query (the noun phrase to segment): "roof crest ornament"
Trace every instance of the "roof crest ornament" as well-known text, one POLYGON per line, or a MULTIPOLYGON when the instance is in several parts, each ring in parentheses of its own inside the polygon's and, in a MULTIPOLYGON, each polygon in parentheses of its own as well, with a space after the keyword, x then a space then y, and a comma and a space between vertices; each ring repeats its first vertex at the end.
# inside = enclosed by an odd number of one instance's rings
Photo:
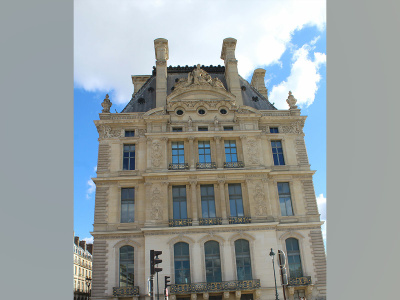
POLYGON ((106 93, 106 97, 103 101, 101 105, 103 108, 102 113, 110 113, 110 109, 112 105, 112 103, 109 98, 109 95, 107 94, 106 93))
POLYGON ((194 86, 205 85, 210 85, 217 88, 221 88, 225 89, 222 82, 217 78, 212 78, 207 72, 200 68, 200 64, 197 64, 196 68, 189 72, 187 78, 182 78, 176 83, 174 87, 174 91, 181 88, 194 86))
POLYGON ((289 91, 289 95, 287 100, 286 98, 286 102, 288 103, 290 109, 296 109, 298 108, 296 104, 297 103, 297 99, 293 98, 295 97, 293 96, 291 91, 289 91))

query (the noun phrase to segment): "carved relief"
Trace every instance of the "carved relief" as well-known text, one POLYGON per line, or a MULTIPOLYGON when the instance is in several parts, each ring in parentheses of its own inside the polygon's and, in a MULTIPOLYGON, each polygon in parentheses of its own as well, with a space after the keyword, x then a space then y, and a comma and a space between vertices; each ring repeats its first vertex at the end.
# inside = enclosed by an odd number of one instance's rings
POLYGON ((163 157, 162 151, 162 147, 160 142, 156 140, 152 144, 152 152, 151 156, 152 160, 152 166, 157 168, 161 166, 162 161, 163 157))
POLYGON ((103 101, 101 105, 103 107, 102 112, 103 113, 110 113, 110 109, 112 105, 112 103, 109 98, 109 96, 110 95, 106 94, 106 98, 103 101))
POLYGON ((291 91, 289 91, 289 95, 287 100, 286 101, 288 104, 291 110, 292 109, 297 109, 297 104, 296 106, 297 101, 298 100, 293 97, 295 96, 293 96, 291 91))
POLYGON ((212 87, 225 89, 222 82, 217 78, 213 78, 205 71, 201 69, 200 68, 200 64, 197 65, 197 66, 192 72, 188 73, 188 77, 186 78, 182 78, 176 83, 174 87, 174 91, 180 89, 194 86, 205 85, 211 85, 212 87))
POLYGON ((138 132, 138 136, 145 136, 145 133, 148 131, 145 129, 138 129, 137 132, 138 132))
POLYGON ((152 191, 151 194, 151 204, 152 202, 151 209, 151 215, 152 219, 157 220, 161 220, 163 212, 161 200, 161 192, 159 186, 155 186, 152 191))
POLYGON ((301 134, 303 133, 304 121, 296 121, 298 122, 294 122, 289 125, 279 127, 281 128, 280 132, 285 133, 290 133, 301 134))
POLYGON ((256 183, 254 194, 254 199, 256 203, 256 207, 257 207, 255 214, 258 216, 267 215, 267 209, 265 200, 265 196, 262 185, 259 182, 257 185, 256 183))
POLYGON ((250 162, 254 164, 258 164, 260 163, 259 154, 259 147, 257 140, 253 139, 249 139, 247 142, 247 151, 250 162))
POLYGON ((122 131, 123 130, 119 128, 119 129, 112 130, 112 128, 108 125, 107 125, 101 124, 103 125, 99 125, 97 128, 99 134, 99 138, 108 138, 121 137, 123 136, 122 131))

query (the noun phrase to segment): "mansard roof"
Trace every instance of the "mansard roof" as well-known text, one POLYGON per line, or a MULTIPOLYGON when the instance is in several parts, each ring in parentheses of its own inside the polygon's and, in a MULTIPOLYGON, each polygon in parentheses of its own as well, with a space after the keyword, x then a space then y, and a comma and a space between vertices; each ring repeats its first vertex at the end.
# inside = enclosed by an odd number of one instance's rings
MULTIPOLYGON (((137 112, 146 112, 156 107, 156 68, 153 66, 153 71, 151 76, 136 93, 132 97, 130 101, 122 111, 122 113, 137 112)), ((242 89, 243 104, 259 110, 276 110, 276 108, 248 82, 243 77, 239 76, 240 85, 242 89)), ((175 83, 181 78, 186 78, 188 73, 192 71, 197 66, 181 66, 169 66, 167 69, 167 96, 172 93, 175 83)), ((228 90, 225 74, 225 67, 220 65, 216 66, 211 65, 207 66, 202 65, 201 69, 207 72, 213 78, 218 78, 223 84, 226 90, 228 90)))

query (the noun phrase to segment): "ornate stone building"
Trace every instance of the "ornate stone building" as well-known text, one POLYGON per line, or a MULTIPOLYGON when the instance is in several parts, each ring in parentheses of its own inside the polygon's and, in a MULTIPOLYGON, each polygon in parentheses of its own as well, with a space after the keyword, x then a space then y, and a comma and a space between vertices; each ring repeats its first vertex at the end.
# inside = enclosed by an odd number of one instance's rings
POLYGON ((305 296, 309 299, 326 299, 326 259, 312 177, 315 171, 310 170, 302 129, 307 116, 302 116, 293 95, 289 92, 287 110, 278 110, 269 102, 264 80, 265 70, 256 68, 250 84, 239 75, 235 55, 236 39, 228 38, 223 41, 221 56, 225 66, 166 67, 169 56, 168 41, 162 38, 154 40, 156 64, 151 75, 131 76, 135 91, 131 100, 121 113, 110 113, 111 102, 108 95, 102 104, 103 109, 95 123, 99 134, 99 147, 96 186, 96 199, 93 236, 94 240, 93 299, 150 299, 146 294, 147 279, 150 275, 149 262, 151 249, 163 251, 160 278, 160 293, 163 293, 164 275, 171 276, 170 299, 275 299, 274 275, 269 251, 282 249, 287 255, 289 284, 283 289, 275 257, 279 297, 283 300, 283 290, 289 300, 305 296))
POLYGON ((86 241, 80 241, 78 236, 74 236, 74 300, 85 300, 89 298, 90 291, 91 287, 87 285, 87 278, 92 279, 92 254, 93 244, 87 244, 86 241))

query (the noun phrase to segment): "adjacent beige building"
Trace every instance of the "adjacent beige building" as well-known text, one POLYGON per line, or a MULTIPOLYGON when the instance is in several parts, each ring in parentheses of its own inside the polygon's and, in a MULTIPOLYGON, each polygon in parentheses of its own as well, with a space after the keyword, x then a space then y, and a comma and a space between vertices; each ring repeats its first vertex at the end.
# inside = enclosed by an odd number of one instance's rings
POLYGON ((83 240, 80 241, 78 236, 74 236, 74 299, 87 299, 87 295, 91 292, 86 282, 86 278, 92 279, 92 254, 93 244, 88 244, 83 240))
MULTIPOLYGON (((156 64, 151 75, 132 76, 134 91, 131 100, 120 113, 110 113, 111 102, 107 94, 102 104, 103 109, 95 123, 99 134, 99 147, 96 186, 96 198, 94 222, 93 282, 92 299, 148 299, 146 287, 149 274, 149 253, 151 249, 162 251, 163 271, 159 273, 160 294, 164 292, 164 275, 171 276, 170 299, 275 299, 274 275, 269 251, 272 247, 277 254, 279 248, 286 253, 289 284, 284 289, 287 299, 326 299, 326 261, 319 214, 312 179, 314 172, 310 167, 305 146, 303 128, 307 116, 302 116, 294 97, 288 90, 288 110, 278 110, 270 103, 264 82, 265 70, 256 68, 250 84, 239 75, 235 55, 236 39, 228 38, 223 41, 221 55, 224 66, 167 66, 169 55, 168 40, 160 38, 154 41, 156 64)), ((275 256, 279 299, 283 299, 283 288, 280 281, 278 264, 275 256)))

